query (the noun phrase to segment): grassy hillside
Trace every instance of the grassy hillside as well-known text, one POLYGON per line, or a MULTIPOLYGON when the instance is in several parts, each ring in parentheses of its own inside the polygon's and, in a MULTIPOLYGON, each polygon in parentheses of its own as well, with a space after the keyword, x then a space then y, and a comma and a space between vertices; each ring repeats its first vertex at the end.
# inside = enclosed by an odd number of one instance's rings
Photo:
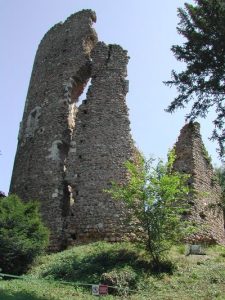
POLYGON ((0 299, 5 300, 50 300, 97 299, 90 292, 90 287, 82 284, 91 284, 106 283, 118 289, 110 289, 111 296, 104 297, 107 299, 129 299, 133 300, 140 299, 172 300, 177 299, 187 300, 192 299, 221 299, 225 300, 225 248, 216 246, 206 249, 206 255, 202 256, 184 256, 183 249, 179 247, 172 249, 169 256, 176 267, 168 263, 164 265, 164 273, 157 273, 152 269, 151 264, 144 251, 128 243, 112 244, 101 242, 80 246, 55 254, 40 257, 32 267, 26 280, 0 280, 0 299))

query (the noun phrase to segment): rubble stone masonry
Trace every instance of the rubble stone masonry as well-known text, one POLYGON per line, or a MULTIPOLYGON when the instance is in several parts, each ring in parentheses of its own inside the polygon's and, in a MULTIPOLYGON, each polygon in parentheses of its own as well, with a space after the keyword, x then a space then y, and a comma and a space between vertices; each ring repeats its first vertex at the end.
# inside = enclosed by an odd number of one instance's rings
POLYGON ((128 109, 125 101, 125 97, 128 90, 128 81, 125 79, 127 75, 127 65, 128 61, 127 52, 117 45, 109 45, 99 42, 92 52, 92 80, 87 95, 87 97, 79 107, 77 116, 75 129, 73 133, 74 147, 70 149, 68 160, 67 179, 71 184, 72 195, 71 214, 68 219, 68 224, 69 242, 72 243, 72 237, 77 241, 96 240, 103 239, 113 241, 120 240, 124 232, 124 224, 125 210, 123 208, 122 203, 111 199, 103 190, 109 188, 112 181, 123 182, 126 177, 126 173, 124 167, 124 162, 132 157, 133 153, 133 142, 130 134, 128 114, 128 109))
POLYGON ((211 164, 209 155, 208 154, 203 143, 200 133, 200 126, 198 122, 193 123, 191 122, 183 127, 177 142, 175 145, 176 156, 176 160, 174 165, 174 169, 180 172, 183 172, 191 175, 189 182, 190 187, 192 191, 189 196, 189 202, 192 207, 191 210, 191 214, 190 218, 198 225, 198 231, 190 238, 191 242, 196 242, 219 243, 225 245, 224 222, 223 211, 221 207, 221 190, 211 164))
POLYGON ((41 201, 41 212, 44 220, 51 232, 51 250, 57 250, 66 245, 84 240, 105 239, 118 239, 125 230, 122 222, 124 214, 121 203, 112 201, 102 189, 109 187, 111 180, 124 180, 126 176, 123 166, 124 162, 132 157, 133 143, 130 134, 128 111, 125 101, 125 96, 128 90, 128 82, 125 78, 128 60, 127 53, 119 46, 114 45, 108 46, 103 43, 97 43, 97 36, 91 24, 96 21, 96 14, 90 10, 84 10, 70 16, 64 23, 59 23, 49 30, 39 45, 35 59, 19 134, 18 143, 10 189, 10 193, 15 193, 24 200, 35 199, 41 201), (77 103, 90 77, 91 83, 86 100, 78 107, 77 103))

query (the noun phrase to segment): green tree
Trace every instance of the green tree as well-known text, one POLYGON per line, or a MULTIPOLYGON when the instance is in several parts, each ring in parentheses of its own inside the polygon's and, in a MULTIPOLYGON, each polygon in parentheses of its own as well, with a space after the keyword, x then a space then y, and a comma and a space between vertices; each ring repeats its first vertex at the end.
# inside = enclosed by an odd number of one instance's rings
POLYGON ((219 145, 219 153, 222 158, 225 154, 224 145, 225 141, 224 136, 225 132, 224 128, 225 114, 225 108, 224 104, 225 96, 225 0, 195 0, 196 5, 185 3, 185 8, 178 8, 178 15, 180 20, 177 27, 178 33, 185 38, 185 42, 181 45, 173 45, 171 49, 177 60, 186 63, 186 69, 180 72, 172 71, 172 79, 163 83, 169 86, 176 86, 179 95, 173 100, 166 110, 172 113, 177 109, 186 107, 187 103, 192 103, 192 107, 188 115, 186 116, 187 120, 193 121, 198 117, 206 117, 209 110, 215 111, 216 117, 214 121, 214 129, 212 133, 211 139, 216 140, 219 145))
POLYGON ((0 267, 4 273, 20 274, 26 271, 29 265, 34 259, 38 255, 47 247, 49 234, 47 229, 42 223, 39 212, 39 207, 37 202, 30 202, 24 203, 15 195, 11 195, 1 199, 0 204, 0 267))
POLYGON ((133 212, 133 216, 136 221, 134 230, 141 229, 142 234, 137 234, 138 242, 144 244, 152 259, 155 266, 159 267, 161 262, 165 256, 167 249, 168 251, 175 242, 180 242, 190 231, 191 226, 184 216, 188 209, 187 196, 189 189, 187 183, 189 176, 173 171, 173 164, 175 157, 174 151, 170 151, 168 157, 168 161, 164 164, 160 159, 156 165, 153 159, 147 160, 140 156, 137 163, 126 162, 126 166, 128 173, 128 181, 124 184, 113 182, 111 188, 107 191, 115 200, 123 200, 128 208, 133 212))
POLYGON ((4 192, 0 191, 0 198, 4 198, 5 196, 4 192))
POLYGON ((225 192, 225 165, 220 166, 222 167, 215 167, 215 172, 218 177, 219 182, 221 186, 223 192, 225 192))
POLYGON ((215 167, 215 174, 217 175, 218 181, 221 187, 222 191, 222 202, 224 214, 225 217, 225 165, 220 166, 222 167, 215 167))

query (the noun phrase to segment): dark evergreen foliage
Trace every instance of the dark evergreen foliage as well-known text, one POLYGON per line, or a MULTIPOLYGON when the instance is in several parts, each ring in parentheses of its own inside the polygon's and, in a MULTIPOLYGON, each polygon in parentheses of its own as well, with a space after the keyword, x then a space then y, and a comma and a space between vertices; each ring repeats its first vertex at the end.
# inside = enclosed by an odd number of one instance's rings
POLYGON ((0 198, 4 198, 5 197, 5 193, 1 191, 0 192, 0 198))
POLYGON ((38 255, 43 251, 48 244, 48 231, 41 221, 37 202, 32 202, 24 203, 15 195, 11 195, 1 199, 0 204, 0 267, 4 273, 16 274, 20 274, 26 271, 28 266, 34 259, 38 255))
POLYGON ((209 110, 213 109, 216 113, 216 117, 213 122, 215 126, 211 138, 219 143, 219 154, 223 159, 225 154, 224 146, 225 140, 225 131, 224 127, 225 119, 225 30, 225 0, 195 0, 195 5, 185 3, 185 8, 178 8, 178 15, 180 20, 177 29, 179 34, 183 36, 186 40, 182 45, 173 45, 171 49, 177 60, 186 63, 186 69, 180 72, 172 71, 172 79, 164 83, 169 86, 176 86, 179 95, 173 100, 166 110, 171 113, 180 108, 184 108, 190 101, 192 104, 191 112, 186 116, 188 120, 192 121, 199 117, 205 118, 209 110))

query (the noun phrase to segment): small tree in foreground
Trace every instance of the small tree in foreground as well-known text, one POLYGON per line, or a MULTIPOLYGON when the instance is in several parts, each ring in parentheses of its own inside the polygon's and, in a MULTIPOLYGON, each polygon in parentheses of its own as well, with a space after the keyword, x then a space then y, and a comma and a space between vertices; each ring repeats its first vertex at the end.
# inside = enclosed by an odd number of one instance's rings
POLYGON ((28 266, 34 259, 38 255, 47 247, 49 234, 47 229, 43 224, 39 212, 39 207, 37 202, 32 202, 24 203, 15 195, 11 195, 1 199, 0 204, 0 267, 4 273, 20 274, 26 271, 28 266))
POLYGON ((132 211, 134 216, 137 220, 136 226, 142 229, 143 234, 138 237, 140 243, 144 244, 152 259, 155 266, 159 267, 162 260, 165 256, 166 251, 170 249, 173 244, 181 241, 187 234, 191 232, 191 224, 183 217, 189 208, 187 202, 187 197, 189 190, 187 183, 189 175, 181 174, 177 172, 173 171, 173 164, 175 157, 174 151, 170 151, 168 157, 168 161, 164 164, 160 159, 155 166, 154 159, 147 160, 140 156, 137 163, 126 162, 126 167, 129 175, 129 179, 126 184, 122 185, 113 181, 111 189, 107 191, 115 200, 123 200, 127 206, 132 211))

